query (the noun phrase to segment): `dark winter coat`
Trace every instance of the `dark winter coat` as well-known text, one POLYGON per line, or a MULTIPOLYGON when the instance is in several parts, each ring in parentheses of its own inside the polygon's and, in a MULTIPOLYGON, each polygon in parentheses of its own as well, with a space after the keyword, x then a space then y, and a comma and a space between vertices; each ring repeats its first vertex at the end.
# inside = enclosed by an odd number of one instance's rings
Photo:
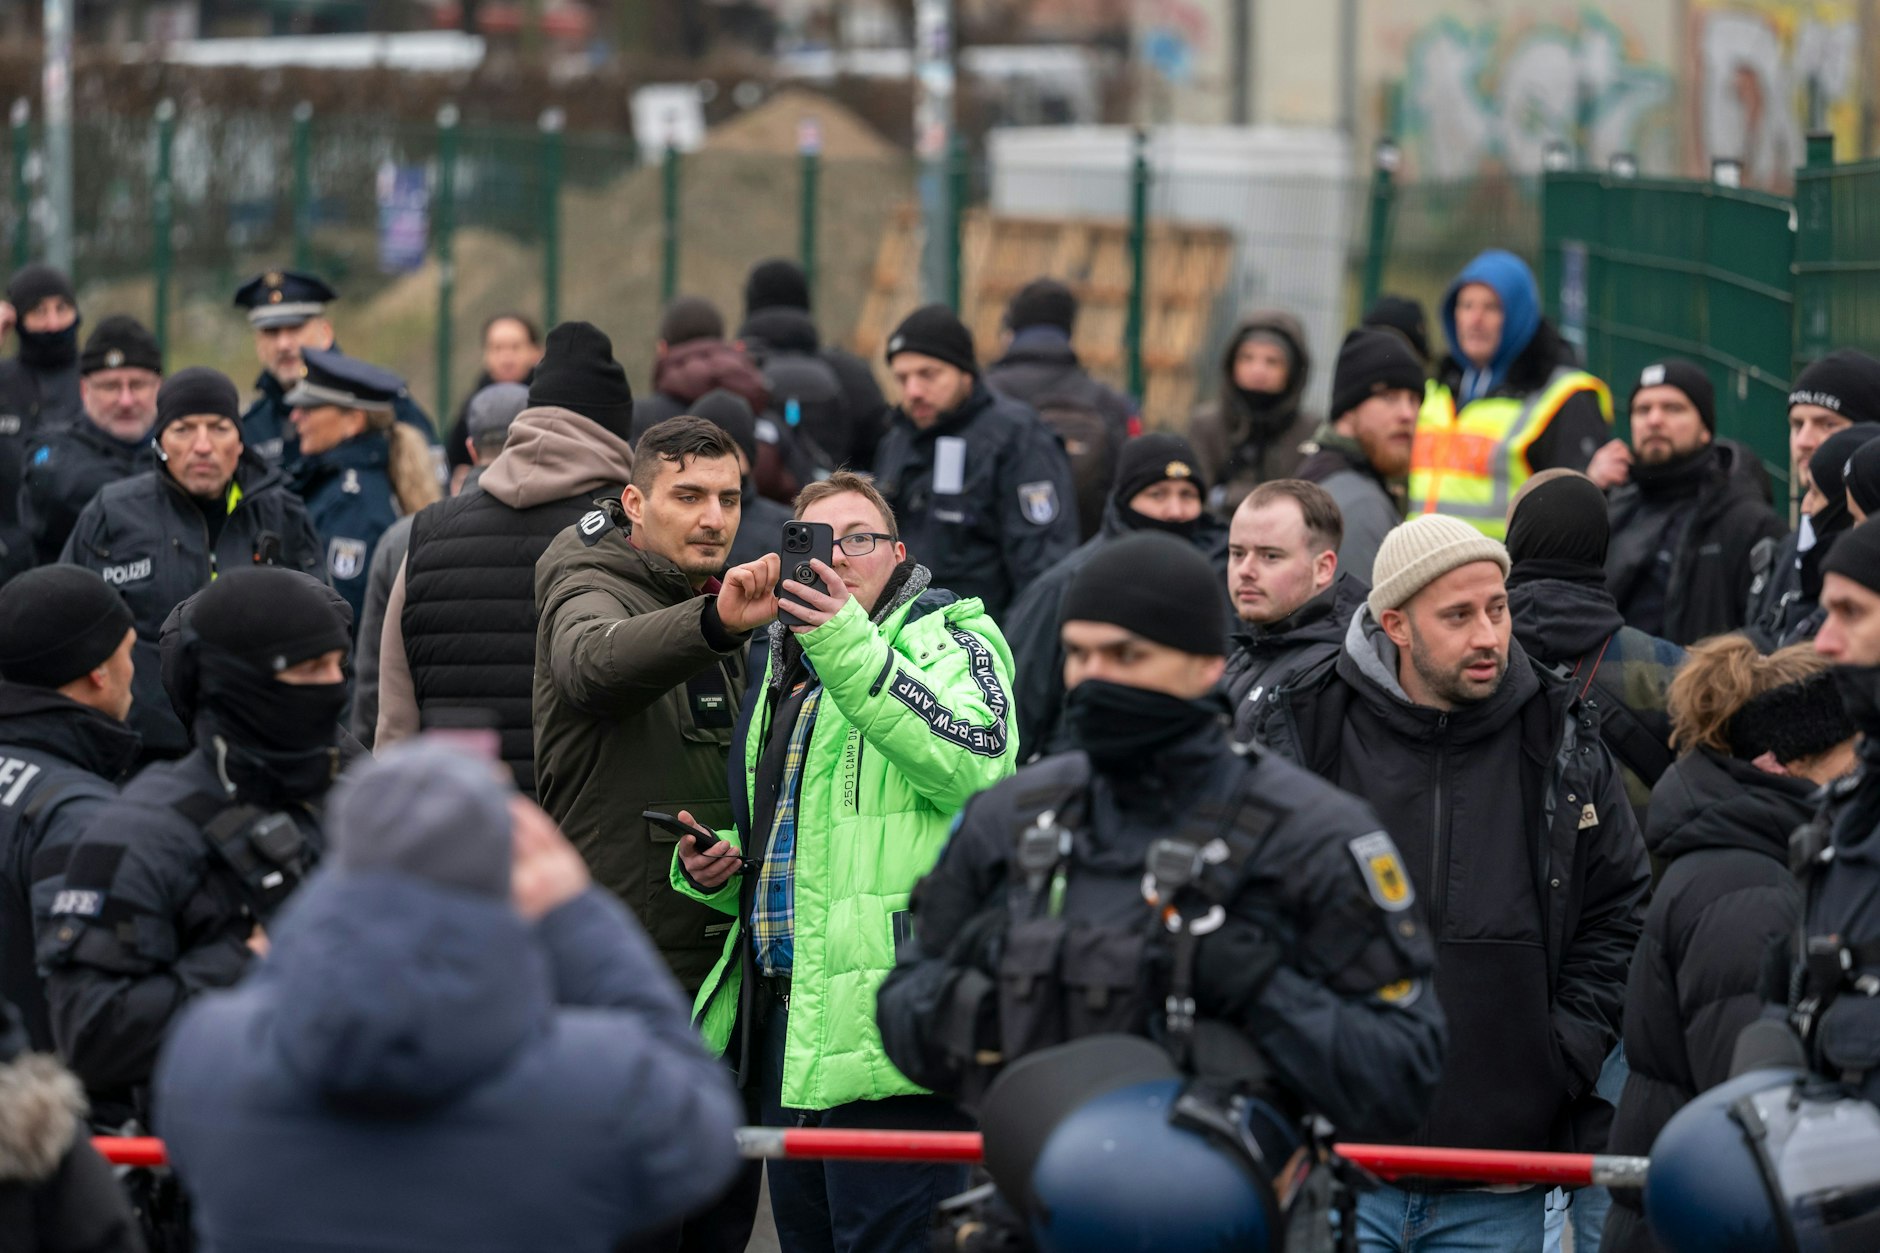
POLYGON ((874 464, 879 445, 893 416, 871 364, 837 345, 825 342, 807 312, 772 306, 749 315, 737 335, 754 354, 764 358, 766 371, 771 350, 818 358, 833 374, 838 389, 843 449, 824 447, 824 451, 852 468, 862 469, 874 464))
POLYGON ((1234 739, 1245 743, 1255 735, 1265 701, 1274 700, 1299 677, 1335 658, 1342 649, 1351 619, 1363 607, 1370 588, 1362 578, 1341 571, 1332 584, 1282 621, 1265 626, 1243 623, 1236 632, 1221 684, 1234 709, 1234 739))
POLYGON ((1312 360, 1303 325, 1292 315, 1278 310, 1250 315, 1239 324, 1228 341, 1220 364, 1217 398, 1198 407, 1190 419, 1188 436, 1202 465, 1203 476, 1212 486, 1207 504, 1225 522, 1252 488, 1268 480, 1293 477, 1305 456, 1302 446, 1318 426, 1318 419, 1299 407, 1309 379, 1312 360), (1242 342, 1256 330, 1282 336, 1291 347, 1294 366, 1285 393, 1264 413, 1255 413, 1233 381, 1234 358, 1242 342))
POLYGON ((0 1181, 0 1253, 143 1253, 144 1245, 128 1202, 110 1167, 93 1148, 86 1133, 84 1089, 55 1057, 31 1045, 13 1012, 0 1003, 5 1019, 0 1025, 0 1181))
POLYGON ((141 746, 137 736, 123 723, 50 690, 0 682, 0 996, 18 1010, 32 1048, 50 1052, 53 1042, 41 981, 36 970, 33 915, 50 908, 50 899, 35 899, 33 888, 60 875, 71 848, 94 815, 117 795, 117 786, 135 763, 141 746))
MULTIPOLYGON (((1013 655, 1018 688, 1017 701, 1020 760, 1030 760, 1066 749, 1060 731, 1064 697, 1063 677, 1064 657, 1060 639, 1060 605, 1075 576, 1103 546, 1135 531, 1113 500, 1105 513, 1101 532, 1033 580, 1008 610, 1002 628, 1013 655)), ((1221 599, 1213 609, 1231 621, 1233 613, 1225 598, 1227 527, 1204 511, 1190 540, 1215 568, 1221 599)), ((1205 606, 1182 606, 1180 612, 1206 612, 1205 606)))
POLYGON ((1004 355, 986 367, 985 380, 994 390, 1037 408, 1041 400, 1055 396, 1076 398, 1106 418, 1117 448, 1133 433, 1132 426, 1139 425, 1138 406, 1128 397, 1095 379, 1081 362, 1067 338, 1026 333, 1017 337, 1004 355))
POLYGON ((619 1240, 671 1223, 711 1201, 737 1169, 733 1133, 740 1111, 726 1074, 689 1029, 685 1004, 636 925, 616 903, 591 890, 530 926, 509 905, 384 872, 316 877, 281 919, 269 959, 235 990, 203 997, 177 1022, 156 1080, 156 1126, 194 1203, 195 1228, 201 1252, 301 1253, 313 1249, 610 1251, 619 1240))
POLYGON ((1076 548, 1078 531, 1070 463, 1060 442, 1027 405, 996 395, 981 381, 962 405, 923 430, 899 411, 881 444, 875 468, 875 481, 893 510, 910 555, 931 570, 934 582, 963 598, 978 596, 995 618, 1001 618, 1021 590, 1076 548), (936 494, 934 476, 936 444, 941 438, 964 441, 964 473, 958 494, 936 494))
POLYGON ((1448 1020, 1450 1045, 1444 1079, 1416 1143, 1487 1148, 1594 1150, 1604 1145, 1611 1110, 1593 1088, 1618 1034, 1625 976, 1637 939, 1649 877, 1646 855, 1614 761, 1598 742, 1598 724, 1567 687, 1536 669, 1517 641, 1511 643, 1507 673, 1494 696, 1473 705, 1446 712, 1410 703, 1397 680, 1397 651, 1365 608, 1353 620, 1341 654, 1281 694, 1258 730, 1262 741, 1371 803, 1404 854, 1438 946, 1437 992, 1448 1020))
POLYGON ((1817 601, 1804 592, 1799 549, 1800 531, 1761 541, 1751 551, 1748 563, 1751 576, 1747 597, 1744 634, 1767 654, 1789 644, 1812 639, 1819 627, 1817 601))
MULTIPOLYGON (((1831 824, 1831 847, 1825 858, 1805 868, 1804 932, 1809 938, 1836 936, 1844 947, 1857 952, 1841 994, 1822 1012, 1811 1041, 1811 1063, 1817 1072, 1830 1075, 1859 1074, 1858 1094, 1880 1105, 1880 996, 1851 992, 1845 984, 1863 980, 1869 989, 1880 982, 1880 748, 1871 725, 1865 725, 1858 772, 1832 786, 1827 817, 1831 824)), ((1857 725, 1867 721, 1856 714, 1857 725)))
MULTIPOLYGON (((1191 813, 1236 814, 1250 796, 1268 818, 1228 900, 1232 915, 1282 936, 1284 957, 1243 1018, 1227 1021, 1258 1049, 1284 1095, 1356 1137, 1401 1133, 1421 1120, 1440 1069, 1444 1034, 1441 1014, 1427 988, 1431 952, 1414 895, 1381 893, 1359 852, 1378 820, 1368 807, 1261 750, 1243 755, 1230 746, 1223 719, 1163 749, 1148 770, 1123 780, 1092 770, 1082 799, 1058 812, 1077 810, 1063 915, 1079 934, 1114 937, 1118 931, 1141 933, 1141 875, 1150 844, 1175 833, 1191 813)), ((959 1090, 958 1041, 942 1029, 971 966, 954 940, 991 910, 1022 921, 1034 915, 1009 897, 1031 892, 1011 864, 1030 789, 1065 768, 1070 753, 1028 766, 969 801, 937 866, 914 891, 912 936, 878 997, 878 1018, 889 1057, 911 1079, 945 1093, 959 1090)), ((1166 997, 1166 967, 1147 955, 1136 970, 1154 1024, 1166 997)), ((1094 975, 1106 951, 1094 945, 1084 952, 1085 972, 1094 975)), ((1196 1002, 1205 1005, 1221 990, 1197 985, 1196 1002)), ((1111 966, 1100 975, 1106 982, 1131 972, 1111 966)))
POLYGON ((1608 502, 1612 536, 1606 567, 1609 586, 1629 626, 1682 646, 1744 626, 1752 573, 1750 554, 1760 541, 1781 537, 1788 530, 1774 512, 1756 477, 1742 464, 1754 454, 1727 441, 1712 444, 1686 469, 1667 480, 1639 477, 1613 491, 1608 502))
POLYGON ((324 575, 350 605, 355 628, 363 613, 372 557, 382 535, 399 516, 399 506, 389 473, 390 441, 385 432, 367 431, 316 455, 298 457, 291 477, 292 486, 303 501, 324 553, 324 575))
POLYGON ((1600 716, 1601 735, 1624 774, 1626 790, 1641 830, 1646 829, 1651 793, 1661 771, 1671 763, 1670 726, 1665 693, 1686 655, 1675 645, 1624 625, 1610 594, 1597 581, 1597 568, 1585 567, 1582 581, 1549 577, 1523 577, 1525 567, 1517 566, 1510 579, 1509 602, 1514 635, 1530 657, 1570 682, 1579 700, 1593 704, 1600 716))
POLYGON ((762 412, 771 405, 770 390, 761 372, 737 346, 723 339, 706 338, 686 341, 669 347, 653 366, 653 393, 636 403, 633 424, 638 431, 690 411, 689 406, 712 390, 723 389, 738 395, 748 403, 754 412, 762 412))
POLYGON ((147 758, 175 758, 188 750, 189 738, 161 684, 158 644, 164 622, 177 604, 205 588, 219 572, 268 563, 322 577, 322 551, 304 505, 279 474, 245 451, 234 476, 242 494, 211 546, 208 526, 199 507, 163 467, 106 485, 82 512, 59 560, 97 571, 123 595, 132 612, 138 634, 134 650, 132 726, 142 737, 147 758))
MULTIPOLYGON (((1528 449, 1527 460, 1533 474, 1559 467, 1583 472, 1596 452, 1612 435, 1596 393, 1582 390, 1569 398, 1528 449)), ((1528 344, 1511 364, 1503 382, 1488 394, 1497 397, 1525 397, 1544 390, 1559 368, 1581 369, 1578 353, 1559 334, 1550 321, 1542 319, 1528 344)), ((1454 396, 1461 397, 1465 364, 1453 355, 1446 356, 1438 366, 1436 378, 1454 396)))
MULTIPOLYGON (((1787 867, 1789 834, 1811 816, 1815 787, 1806 780, 1770 774, 1744 762, 1700 748, 1675 763, 1654 789, 1653 820, 1645 835, 1652 854, 1665 867, 1652 899, 1629 974, 1624 1015, 1624 1048, 1630 1071, 1616 1115, 1607 1152, 1645 1156, 1669 1119, 1695 1096, 1729 1078, 1737 1036, 1764 1008, 1759 986, 1770 947, 1792 934, 1801 914, 1801 890, 1787 867)), ((1646 1228, 1638 1193, 1616 1192, 1602 1247, 1615 1253, 1648 1253, 1658 1247, 1646 1228)))
POLYGON ((84 421, 76 358, 66 366, 50 369, 36 368, 16 358, 0 360, 0 584, 36 563, 30 535, 21 524, 19 501, 26 459, 34 444, 84 421))
POLYGON ((673 562, 640 549, 631 541, 620 502, 612 499, 553 540, 537 564, 535 590, 538 623, 533 695, 536 783, 540 801, 587 860, 596 880, 632 908, 688 994, 695 994, 717 960, 731 922, 716 909, 670 890, 674 836, 640 818, 647 809, 674 815, 683 809, 708 830, 732 828, 727 763, 748 677, 747 636, 729 633, 718 619, 714 596, 699 593, 673 562))
POLYGON ((19 499, 19 521, 32 540, 37 564, 56 562, 83 509, 102 487, 155 467, 152 441, 146 438, 130 444, 118 439, 87 419, 38 440, 28 454, 19 499))
MULTIPOLYGON (((43 886, 39 895, 52 899, 49 912, 36 917, 39 963, 45 971, 49 1014, 59 1051, 83 1082, 94 1103, 122 1111, 138 1110, 161 1044, 174 1016, 188 1000, 206 989, 231 986, 254 960, 248 943, 257 921, 233 871, 205 837, 203 829, 176 807, 198 797, 227 798, 231 787, 219 762, 219 738, 176 761, 150 765, 98 812, 73 846, 62 877, 43 886)), ((325 847, 321 824, 322 793, 282 805, 254 802, 289 817, 314 860, 325 847)), ((246 803, 251 795, 244 789, 235 799, 246 803)))
POLYGON ((1406 483, 1388 480, 1375 469, 1356 439, 1338 433, 1330 423, 1322 424, 1305 447, 1309 453, 1295 472, 1295 477, 1321 485, 1338 505, 1344 530, 1337 554, 1339 570, 1370 582, 1376 557, 1385 536, 1404 520, 1406 483))

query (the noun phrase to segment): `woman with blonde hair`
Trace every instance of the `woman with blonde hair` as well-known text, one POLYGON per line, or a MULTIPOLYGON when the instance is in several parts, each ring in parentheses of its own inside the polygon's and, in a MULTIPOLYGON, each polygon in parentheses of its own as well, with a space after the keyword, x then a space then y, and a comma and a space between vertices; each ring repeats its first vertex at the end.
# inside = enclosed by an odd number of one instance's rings
MULTIPOLYGON (((1667 1120, 1695 1096, 1727 1078, 1736 1037, 1762 1011, 1761 975, 1772 947, 1793 932, 1801 916, 1802 892, 1788 869, 1788 836, 1812 816, 1819 787, 1852 771, 1856 735, 1824 659, 1805 643, 1763 657, 1748 639, 1733 634, 1695 644, 1666 694, 1674 747, 1681 755, 1654 787, 1645 841, 1662 870, 1629 973, 1622 1043, 1630 1070, 1608 1145, 1610 1153, 1646 1154, 1667 1120)), ((1616 1193, 1601 1247, 1611 1253, 1636 1253, 1657 1248, 1634 1194, 1616 1193)))
POLYGON ((398 376, 330 349, 304 351, 305 375, 287 396, 302 456, 294 471, 293 485, 305 503, 324 550, 328 578, 352 606, 355 624, 364 601, 371 558, 384 531, 400 516, 414 512, 441 498, 438 458, 419 432, 395 421, 394 402, 405 390, 398 376))

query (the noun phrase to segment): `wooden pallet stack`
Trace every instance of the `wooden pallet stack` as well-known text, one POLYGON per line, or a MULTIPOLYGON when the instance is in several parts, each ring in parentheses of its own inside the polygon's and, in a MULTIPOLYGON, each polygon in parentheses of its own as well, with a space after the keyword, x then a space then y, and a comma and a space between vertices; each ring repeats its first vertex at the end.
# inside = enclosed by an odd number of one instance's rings
MULTIPOLYGON (((1002 352, 1003 315, 1010 298, 1027 282, 1044 275, 1064 281, 1079 297, 1080 311, 1073 344, 1085 365, 1100 379, 1120 389, 1126 384, 1125 336, 1131 275, 1128 222, 1122 220, 1015 217, 973 208, 962 221, 962 317, 974 335, 980 361, 989 362, 1002 352)), ((1182 430, 1196 401, 1212 393, 1215 363, 1196 360, 1209 341, 1214 311, 1233 270, 1234 246, 1231 232, 1221 227, 1152 223, 1149 230, 1143 354, 1145 382, 1142 410, 1146 426, 1182 430)), ((849 345, 889 381, 881 357, 887 335, 919 302, 921 227, 918 206, 902 206, 881 241, 871 285, 849 345)))

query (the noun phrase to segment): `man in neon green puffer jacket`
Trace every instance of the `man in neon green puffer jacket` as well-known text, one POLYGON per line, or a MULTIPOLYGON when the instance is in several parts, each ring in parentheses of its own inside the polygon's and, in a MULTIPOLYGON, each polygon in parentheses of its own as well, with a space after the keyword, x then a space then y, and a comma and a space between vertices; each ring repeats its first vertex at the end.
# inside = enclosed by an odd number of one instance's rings
MULTIPOLYGON (((804 625, 772 628, 764 682, 749 691, 731 764, 735 828, 701 849, 690 835, 680 840, 671 872, 674 889, 732 914, 734 927, 694 1006, 695 1022, 712 1048, 732 1051, 741 1080, 768 1125, 964 1129, 971 1125, 957 1109, 906 1079, 886 1057, 875 1022, 875 994, 894 963, 912 888, 933 866, 966 799, 1014 771, 1017 751, 1010 649, 979 601, 928 588, 929 572, 906 557, 889 507, 867 479, 842 471, 798 496, 796 517, 831 524, 837 538, 834 568, 813 563, 831 595, 786 578, 780 603, 804 625), (741 876, 739 847, 757 856, 741 876)), ((887 1253, 924 1250, 933 1206, 966 1185, 960 1168, 771 1162, 771 1201, 784 1253, 887 1253)))

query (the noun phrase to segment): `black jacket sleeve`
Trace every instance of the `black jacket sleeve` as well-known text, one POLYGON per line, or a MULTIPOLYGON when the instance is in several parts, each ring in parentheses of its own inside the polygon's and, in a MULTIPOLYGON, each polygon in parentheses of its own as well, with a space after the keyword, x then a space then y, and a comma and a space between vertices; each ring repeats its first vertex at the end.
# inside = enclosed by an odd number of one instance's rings
POLYGON ((1068 580, 1060 577, 1062 567, 1057 567, 1023 591, 1007 611, 1002 629, 1013 656, 1019 736, 1019 761, 1029 761, 1052 751, 1052 741, 1057 735, 1065 692, 1063 685, 1063 658, 1059 637, 1059 607, 1068 580))
POLYGON ((1031 415, 1020 437, 1014 440, 999 468, 996 505, 1007 583, 1016 592, 1029 586, 1052 566, 1076 549, 1079 539, 1075 485, 1067 455, 1056 435, 1031 415), (1027 501, 1042 500, 1048 490, 1052 516, 1041 522, 1027 501))

